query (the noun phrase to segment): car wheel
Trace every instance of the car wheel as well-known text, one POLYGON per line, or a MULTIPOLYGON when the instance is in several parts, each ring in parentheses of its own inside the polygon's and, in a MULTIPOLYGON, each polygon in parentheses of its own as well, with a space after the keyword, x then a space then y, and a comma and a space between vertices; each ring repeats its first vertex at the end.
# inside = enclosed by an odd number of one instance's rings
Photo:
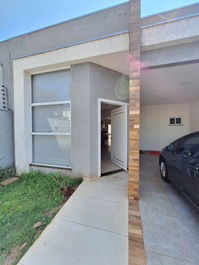
POLYGON ((160 171, 161 177, 165 182, 169 182, 168 172, 167 171, 167 167, 166 163, 164 159, 161 159, 160 162, 160 171))

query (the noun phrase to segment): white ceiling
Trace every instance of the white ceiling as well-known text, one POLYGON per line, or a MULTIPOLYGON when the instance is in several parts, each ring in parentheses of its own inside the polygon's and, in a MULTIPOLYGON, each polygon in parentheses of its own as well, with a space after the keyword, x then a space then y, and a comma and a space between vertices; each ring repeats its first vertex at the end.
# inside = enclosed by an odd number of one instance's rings
POLYGON ((187 103, 192 102, 199 99, 199 63, 194 63, 196 64, 191 64, 181 65, 170 67, 164 68, 160 68, 142 71, 141 84, 141 104, 164 104, 183 103, 187 103))
POLYGON ((92 58, 90 61, 91 62, 95 63, 121 73, 127 75, 129 74, 128 65, 128 51, 124 51, 124 52, 109 54, 102 56, 92 58))
MULTIPOLYGON (((187 64, 169 67, 150 69, 142 71, 141 84, 141 104, 148 105, 152 104, 153 105, 164 104, 187 103, 191 102, 195 100, 199 100, 199 63, 195 63, 191 64, 187 64)), ((119 72, 128 75, 128 51, 125 52, 117 53, 99 57, 92 58, 91 62, 92 62, 119 72)))

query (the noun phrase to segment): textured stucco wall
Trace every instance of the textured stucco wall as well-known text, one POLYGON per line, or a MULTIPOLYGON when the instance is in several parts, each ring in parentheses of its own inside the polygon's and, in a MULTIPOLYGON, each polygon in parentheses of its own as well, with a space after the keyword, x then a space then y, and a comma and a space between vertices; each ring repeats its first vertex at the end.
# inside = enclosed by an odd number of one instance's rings
POLYGON ((176 20, 169 23, 165 23, 150 27, 144 28, 142 30, 142 48, 146 49, 145 48, 149 49, 153 48, 157 48, 161 46, 165 47, 171 45, 177 44, 183 42, 181 41, 189 42, 198 39, 199 33, 198 23, 199 23, 199 15, 191 17, 187 19, 176 20))
POLYGON ((72 155, 71 159, 72 163, 72 169, 73 175, 84 176, 89 176, 90 172, 90 123, 89 119, 90 105, 89 100, 90 102, 90 67, 87 63, 85 64, 75 65, 71 67, 71 138, 72 150, 71 148, 72 155))
POLYGON ((142 60, 141 60, 144 66, 152 66, 168 64, 179 62, 189 61, 194 60, 198 60, 199 58, 199 41, 184 44, 171 46, 163 48, 146 51, 142 51, 142 60))
POLYGON ((13 113, 10 111, 0 111, 0 123, 1 127, 0 132, 0 168, 5 168, 13 166, 14 162, 13 151, 14 147, 13 140, 13 113))
POLYGON ((142 18, 142 25, 143 27, 146 26, 164 22, 170 20, 174 19, 177 17, 185 17, 190 15, 191 14, 197 14, 199 11, 199 3, 197 3, 192 5, 181 7, 183 8, 178 8, 164 12, 160 13, 162 14, 153 15, 142 18))
POLYGON ((98 177, 98 98, 101 98, 125 102, 129 99, 123 99, 118 91, 124 89, 125 81, 126 76, 123 76, 119 73, 91 63, 85 63, 77 65, 73 65, 71 69, 71 89, 72 93, 71 97, 72 117, 71 123, 72 127, 72 169, 73 175, 80 175, 86 177, 98 177))

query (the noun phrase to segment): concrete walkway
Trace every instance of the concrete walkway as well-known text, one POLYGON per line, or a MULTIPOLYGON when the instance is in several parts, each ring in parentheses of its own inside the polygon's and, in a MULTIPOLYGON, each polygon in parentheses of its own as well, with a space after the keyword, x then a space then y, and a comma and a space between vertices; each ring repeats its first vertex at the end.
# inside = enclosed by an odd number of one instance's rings
POLYGON ((127 177, 127 173, 120 173, 113 175, 104 177, 94 181, 84 181, 55 217, 50 225, 49 225, 21 260, 18 265, 105 265, 128 265, 128 216, 127 177))

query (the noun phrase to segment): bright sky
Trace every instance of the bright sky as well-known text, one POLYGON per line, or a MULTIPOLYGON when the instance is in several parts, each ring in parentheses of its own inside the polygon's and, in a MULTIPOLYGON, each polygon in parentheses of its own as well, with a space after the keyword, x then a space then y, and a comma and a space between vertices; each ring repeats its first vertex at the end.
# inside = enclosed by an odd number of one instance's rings
MULTIPOLYGON (((19 35, 42 28, 51 25, 73 18, 95 11, 112 6, 123 3, 128 1, 116 0, 0 0, 1 7, 0 8, 0 41, 19 35)), ((199 2, 198 0, 142 0, 142 16, 146 16, 157 13, 187 5, 193 4, 199 2)))

